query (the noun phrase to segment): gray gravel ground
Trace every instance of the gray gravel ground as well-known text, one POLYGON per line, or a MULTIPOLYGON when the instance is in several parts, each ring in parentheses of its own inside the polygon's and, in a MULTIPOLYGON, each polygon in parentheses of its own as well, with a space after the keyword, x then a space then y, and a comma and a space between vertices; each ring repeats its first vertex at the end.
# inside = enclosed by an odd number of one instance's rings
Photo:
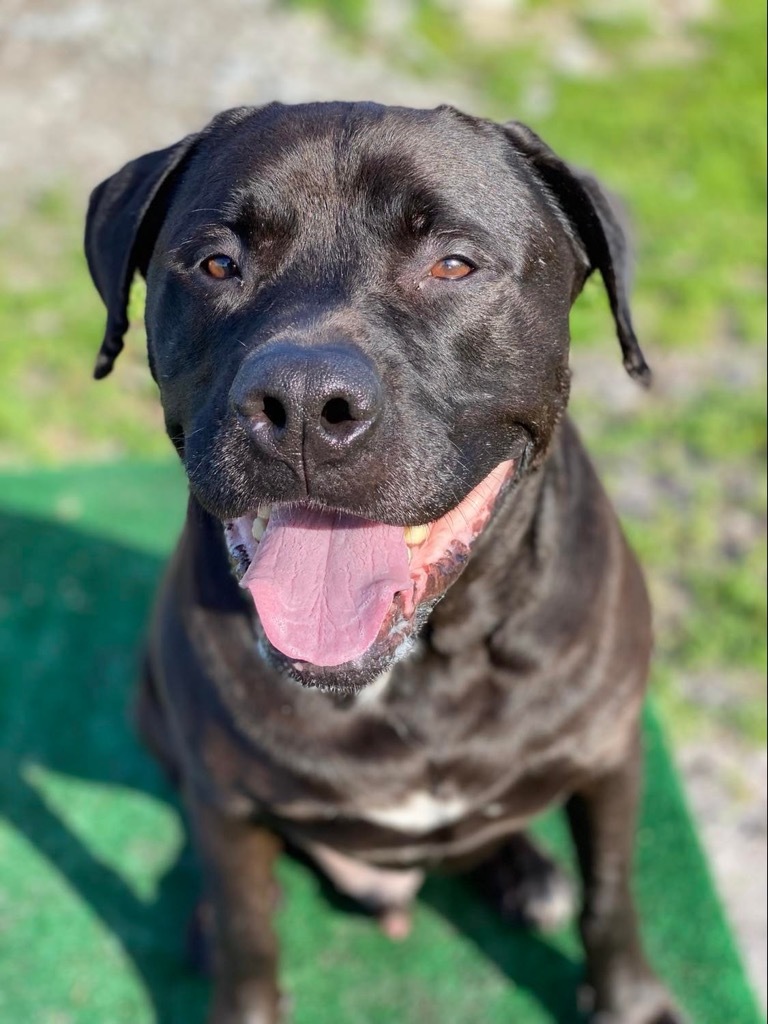
MULTIPOLYGON (((220 108, 269 100, 362 99, 426 106, 446 101, 482 113, 480 101, 458 79, 423 81, 393 70, 376 47, 357 54, 342 44, 321 17, 296 9, 279 8, 265 0, 217 0, 216 5, 180 0, 137 0, 125 5, 103 0, 73 0, 64 6, 56 0, 0 0, 0 195, 0 222, 11 217, 18 200, 42 187, 68 185, 80 203, 91 186, 122 163, 144 151, 164 145, 200 126, 220 108)), ((717 879, 759 992, 766 996, 766 753, 749 750, 720 734, 678 746, 677 756, 717 879)), ((668 354, 658 377, 671 397, 680 397, 705 376, 757 372, 754 353, 724 349, 710 358, 720 365, 703 365, 698 355, 668 354)), ((617 362, 590 351, 575 358, 575 388, 630 407, 642 400, 640 394, 620 373, 617 362)), ((619 507, 653 501, 653 487, 631 475, 617 486, 619 507)), ((380 31, 385 35, 398 30, 408 0, 390 0, 374 6, 380 31)), ((663 18, 675 12, 706 14, 707 0, 644 1, 663 18)), ((514 0, 475 0, 472 6, 475 25, 492 25, 494 15, 514 7, 514 0)), ((709 680, 710 700, 728 700, 730 679, 709 680)), ((562 39, 561 50, 573 60, 574 40, 562 39)))

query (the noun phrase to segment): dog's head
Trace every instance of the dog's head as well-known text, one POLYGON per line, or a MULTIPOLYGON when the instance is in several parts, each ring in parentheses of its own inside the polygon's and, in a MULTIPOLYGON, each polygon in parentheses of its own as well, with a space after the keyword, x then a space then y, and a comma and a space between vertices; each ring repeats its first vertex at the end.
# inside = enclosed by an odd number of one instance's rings
POLYGON ((235 568, 253 598, 271 657, 307 682, 356 689, 407 648, 435 602, 458 575, 503 490, 543 460, 568 397, 569 309, 593 269, 602 272, 628 372, 642 379, 648 371, 632 331, 626 296, 626 250, 622 232, 597 182, 568 168, 532 131, 519 124, 496 125, 444 107, 431 111, 336 103, 237 109, 217 117, 203 132, 127 165, 94 191, 88 213, 86 251, 92 275, 109 313, 107 328, 95 376, 109 374, 127 328, 126 304, 136 269, 147 278, 146 322, 150 364, 159 388, 169 434, 183 461, 195 499, 221 522, 235 568))

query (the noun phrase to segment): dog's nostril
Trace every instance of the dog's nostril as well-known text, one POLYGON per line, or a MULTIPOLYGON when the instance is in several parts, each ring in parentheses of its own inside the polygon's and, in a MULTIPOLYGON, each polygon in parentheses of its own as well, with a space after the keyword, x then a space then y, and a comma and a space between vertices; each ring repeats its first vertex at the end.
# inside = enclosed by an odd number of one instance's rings
POLYGON ((322 420, 324 424, 332 426, 355 420, 349 405, 345 399, 337 397, 329 400, 323 408, 321 415, 322 420))
POLYGON ((285 427, 287 420, 287 415, 284 407, 281 402, 272 396, 266 395, 263 399, 263 412, 266 417, 276 428, 281 429, 285 427))

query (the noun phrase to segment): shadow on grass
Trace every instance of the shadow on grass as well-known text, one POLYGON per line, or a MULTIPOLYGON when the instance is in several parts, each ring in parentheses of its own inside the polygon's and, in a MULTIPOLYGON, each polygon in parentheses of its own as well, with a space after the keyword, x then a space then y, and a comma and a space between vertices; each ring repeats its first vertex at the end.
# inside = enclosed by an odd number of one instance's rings
MULTIPOLYGON (((176 800, 133 735, 127 714, 143 626, 161 565, 156 558, 59 523, 0 513, 0 674, 7 682, 0 696, 0 784, 3 815, 27 839, 114 936, 145 989, 158 1024, 201 1024, 207 997, 207 984, 186 971, 184 960, 184 937, 198 887, 194 859, 186 846, 160 881, 154 901, 146 903, 108 862, 96 855, 67 823, 37 783, 39 771, 126 789, 175 806, 176 800)), ((470 938, 485 955, 518 986, 526 990, 561 1024, 578 1020, 573 1011, 577 966, 558 951, 533 937, 512 934, 456 880, 433 879, 425 887, 422 899, 470 938)), ((41 908, 32 906, 26 909, 33 917, 41 908)))
MULTIPOLYGON (((207 986, 184 971, 184 933, 196 892, 195 860, 186 846, 161 880, 154 901, 144 902, 114 868, 94 854, 56 811, 37 782, 40 770, 138 792, 170 803, 175 799, 133 736, 127 712, 141 630, 161 563, 154 558, 55 523, 0 514, 0 675, 6 682, 0 697, 0 811, 65 880, 119 942, 150 997, 158 1024, 198 1024, 207 986)), ((34 917, 40 907, 25 908, 34 917)))

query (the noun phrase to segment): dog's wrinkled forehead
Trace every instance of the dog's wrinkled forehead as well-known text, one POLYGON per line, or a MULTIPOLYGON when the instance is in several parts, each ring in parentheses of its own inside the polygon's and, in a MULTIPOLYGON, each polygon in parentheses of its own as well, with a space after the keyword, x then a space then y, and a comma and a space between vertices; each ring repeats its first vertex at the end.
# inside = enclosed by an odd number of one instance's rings
POLYGON ((414 256, 424 239, 443 252, 417 251, 424 262, 458 253, 504 277, 510 297, 521 287, 520 301, 545 309, 575 299, 589 274, 598 269, 603 279, 628 373, 646 383, 650 375, 632 327, 628 300, 629 256, 621 217, 596 179, 565 164, 534 132, 516 121, 498 125, 443 107, 428 111, 351 102, 236 109, 217 116, 205 130, 129 163, 92 191, 84 239, 89 268, 107 309, 106 329, 94 372, 98 378, 110 373, 128 327, 127 306, 134 271, 149 275, 163 262, 171 268, 174 251, 190 258, 206 254, 188 251, 211 240, 214 253, 227 251, 218 244, 229 239, 239 250, 276 246, 263 266, 273 272, 289 270, 307 284, 331 266, 338 277, 353 269, 356 276, 378 263, 378 280, 394 282, 392 255, 414 256), (475 253, 462 251, 462 241, 476 247, 475 253))
POLYGON ((524 259, 527 247, 554 245, 553 230, 559 234, 557 216, 520 158, 516 156, 497 126, 461 115, 449 108, 417 111, 366 104, 329 104, 289 107, 273 104, 255 111, 237 124, 214 125, 196 148, 174 202, 172 211, 183 210, 186 225, 220 217, 242 232, 307 234, 336 241, 349 226, 361 237, 379 236, 388 228, 414 234, 465 234, 490 244, 495 237, 515 240, 515 250, 506 253, 524 259))

